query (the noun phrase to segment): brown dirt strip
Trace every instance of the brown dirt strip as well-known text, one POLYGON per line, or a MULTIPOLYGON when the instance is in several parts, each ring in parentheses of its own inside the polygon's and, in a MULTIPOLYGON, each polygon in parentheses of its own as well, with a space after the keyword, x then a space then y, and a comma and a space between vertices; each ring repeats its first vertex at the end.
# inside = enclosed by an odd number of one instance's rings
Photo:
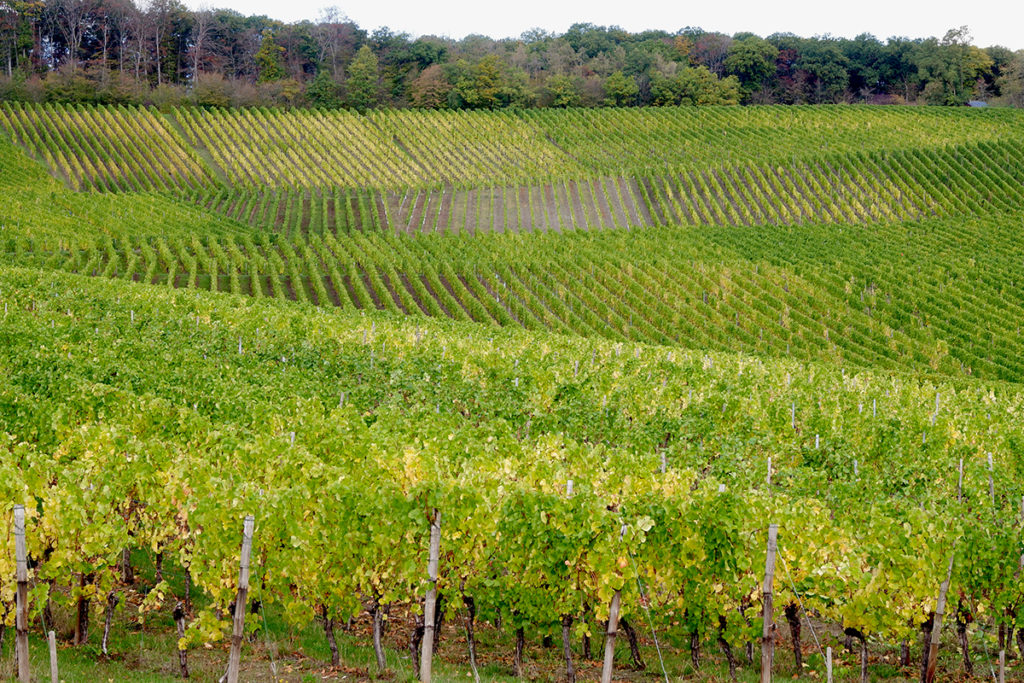
MULTIPOLYGON (((522 325, 522 323, 511 309, 506 302, 506 299, 500 297, 495 291, 487 279, 480 275, 476 275, 478 280, 494 301, 504 308, 509 315, 517 324, 522 325)), ((510 292, 508 296, 515 296, 510 292)))
POLYGON ((604 228, 614 228, 614 223, 611 210, 608 204, 599 180, 593 180, 588 183, 594 192, 595 202, 600 214, 600 223, 599 227, 604 228))
POLYGON ((404 287, 413 299, 416 304, 425 315, 431 315, 429 310, 411 283, 408 277, 404 272, 398 273, 404 287))
POLYGON ((359 299, 356 295, 356 291, 349 275, 342 275, 343 284, 351 302, 358 308, 360 307, 358 303, 359 299))
POLYGON ((362 280, 366 290, 370 294, 373 304, 378 310, 382 310, 384 307, 379 295, 373 288, 368 275, 360 265, 357 265, 362 280))
POLYGON ((557 202, 552 184, 544 184, 541 189, 544 199, 543 204, 548 222, 548 228, 558 232, 562 232, 562 225, 560 219, 557 202))
POLYGON ((342 303, 336 287, 330 275, 325 274, 323 278, 325 289, 332 304, 337 307, 341 307, 342 303))
POLYGON ((437 227, 437 232, 447 232, 451 219, 452 197, 452 189, 446 186, 442 191, 440 212, 437 227))
POLYGON ((474 319, 468 307, 463 303, 462 298, 457 295, 456 294, 454 289, 450 282, 442 274, 438 273, 438 279, 442 285, 465 312, 471 321, 474 319))
POLYGON ((378 267, 378 274, 396 305, 402 313, 408 315, 409 311, 405 307, 386 274, 378 267))
POLYGON ((447 318, 452 318, 452 314, 438 296, 436 292, 434 292, 426 276, 422 274, 418 276, 421 282, 428 293, 433 296, 436 302, 447 318))

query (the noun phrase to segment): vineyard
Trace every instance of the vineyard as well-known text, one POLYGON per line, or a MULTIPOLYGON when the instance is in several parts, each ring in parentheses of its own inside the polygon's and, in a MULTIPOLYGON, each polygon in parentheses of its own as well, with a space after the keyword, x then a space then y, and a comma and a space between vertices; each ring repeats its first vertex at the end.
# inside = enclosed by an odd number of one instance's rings
POLYGON ((0 678, 40 680, 53 658, 65 680, 242 680, 705 680, 934 681, 969 677, 1024 681, 1024 242, 1024 120, 1017 112, 864 107, 716 108, 510 112, 177 110, 0 104, 0 420, 0 678))

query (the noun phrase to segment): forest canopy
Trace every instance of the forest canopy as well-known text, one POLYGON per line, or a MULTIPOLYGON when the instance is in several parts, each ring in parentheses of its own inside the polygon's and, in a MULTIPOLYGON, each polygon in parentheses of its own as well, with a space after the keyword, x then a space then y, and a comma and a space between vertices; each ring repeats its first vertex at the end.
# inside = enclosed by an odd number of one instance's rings
POLYGON ((533 29, 516 38, 412 36, 382 28, 367 32, 335 8, 324 10, 318 19, 287 24, 262 16, 246 16, 228 9, 191 10, 175 0, 154 0, 142 6, 130 0, 0 0, 0 100, 125 104, 240 106, 250 105, 344 107, 360 110, 382 107, 481 109, 540 107, 657 106, 721 104, 800 104, 845 103, 963 105, 970 101, 1024 107, 1024 52, 998 46, 976 47, 967 27, 953 28, 940 38, 799 36, 781 32, 764 37, 748 33, 731 35, 690 27, 632 33, 618 27, 576 23, 560 34, 533 29))

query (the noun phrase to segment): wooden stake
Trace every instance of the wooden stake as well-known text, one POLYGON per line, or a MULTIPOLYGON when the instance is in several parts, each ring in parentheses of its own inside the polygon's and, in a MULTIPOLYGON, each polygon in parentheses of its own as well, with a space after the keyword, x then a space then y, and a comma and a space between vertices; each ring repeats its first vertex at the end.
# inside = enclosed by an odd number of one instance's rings
POLYGON ((775 560, 777 549, 777 536, 778 528, 777 524, 770 524, 767 550, 765 574, 763 588, 763 621, 761 667, 761 683, 771 683, 771 674, 774 644, 773 599, 773 583, 775 568, 775 560))
POLYGON ((826 683, 833 683, 833 672, 832 653, 832 649, 829 645, 826 649, 826 683))
POLYGON ((23 505, 17 503, 14 507, 14 531, 16 539, 16 640, 15 644, 18 679, 20 683, 30 683, 30 678, 28 638, 28 591, 27 558, 25 535, 25 511, 23 505))
POLYGON ((432 674, 432 660, 436 613, 436 607, 440 534, 441 512, 435 509, 430 530, 430 540, 428 566, 428 576, 430 583, 430 587, 427 591, 424 608, 424 632, 420 665, 420 680, 424 683, 430 683, 432 674))
POLYGON ((49 631, 48 636, 48 640, 50 664, 50 671, 51 683, 59 683, 59 677, 57 655, 56 639, 54 631, 49 631))
POLYGON ((999 650, 998 677, 998 683, 1005 683, 1005 674, 1006 654, 1005 650, 999 650))
POLYGON ((955 557, 951 556, 947 572, 947 576, 941 584, 934 618, 929 650, 928 660, 923 683, 932 683, 935 679, 935 674, 941 627, 946 605, 946 598, 955 557))
POLYGON ((244 632, 244 622, 249 584, 249 570, 254 522, 254 518, 251 514, 244 518, 243 535, 240 558, 239 583, 235 603, 232 637, 227 675, 226 679, 227 683, 238 683, 239 675, 241 649, 244 632))
POLYGON ((609 617, 606 633, 604 659, 601 679, 601 683, 611 683, 614 661, 614 656, 615 642, 619 619, 621 591, 617 590, 613 595, 610 606, 609 617))

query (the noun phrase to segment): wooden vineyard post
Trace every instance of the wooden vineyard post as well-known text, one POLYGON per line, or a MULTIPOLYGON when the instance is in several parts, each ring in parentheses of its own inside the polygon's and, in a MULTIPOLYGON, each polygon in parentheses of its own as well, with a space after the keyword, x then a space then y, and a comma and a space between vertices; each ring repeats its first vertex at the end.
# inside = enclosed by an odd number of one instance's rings
POLYGON ((54 631, 49 631, 48 636, 48 640, 50 667, 50 671, 51 683, 59 683, 59 674, 57 656, 56 637, 54 631))
POLYGON ((827 683, 833 683, 833 673, 832 650, 831 646, 826 647, 826 679, 827 683))
POLYGON ((935 674, 941 627, 946 604, 946 598, 952 572, 954 558, 951 556, 947 572, 947 576, 941 584, 936 608, 930 642, 927 665, 922 683, 932 683, 935 679, 935 674))
POLYGON ((432 660, 436 614, 437 587, 439 554, 441 513, 435 509, 430 529, 430 540, 428 566, 428 576, 430 583, 425 599, 424 612, 424 632, 422 644, 420 667, 420 680, 426 683, 430 683, 432 674, 432 660))
POLYGON ((228 668, 226 679, 227 683, 238 683, 240 663, 241 648, 244 632, 244 622, 249 584, 249 568, 254 527, 254 518, 251 514, 244 519, 243 536, 240 558, 239 581, 235 603, 232 636, 228 668))
POLYGON ((621 590, 616 590, 612 598, 610 606, 608 623, 606 631, 604 659, 601 679, 601 683, 611 683, 614 660, 615 642, 619 619, 621 594, 621 590))
POLYGON ((761 683, 770 683, 772 679, 771 672, 774 646, 773 597, 773 585, 777 547, 777 536, 778 528, 777 524, 771 524, 769 528, 765 574, 763 588, 763 620, 761 666, 761 683))
POLYGON ((29 683, 30 679, 28 637, 28 591, 27 558, 25 535, 25 512, 23 504, 14 505, 14 529, 16 541, 16 640, 15 645, 18 681, 22 683, 29 683))

